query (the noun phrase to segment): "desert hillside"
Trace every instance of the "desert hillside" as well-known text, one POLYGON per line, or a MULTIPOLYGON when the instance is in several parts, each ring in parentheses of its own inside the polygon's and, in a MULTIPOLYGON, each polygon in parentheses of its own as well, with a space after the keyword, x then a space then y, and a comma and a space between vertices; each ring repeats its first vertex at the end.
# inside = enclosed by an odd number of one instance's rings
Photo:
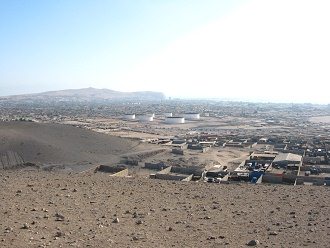
POLYGON ((329 247, 330 230, 329 213, 330 194, 327 187, 270 185, 233 185, 186 182, 178 182, 128 178, 114 178, 102 173, 80 174, 70 174, 29 171, 25 170, 19 171, 0 171, 1 202, 0 207, 0 247, 236 247, 247 247, 247 243, 255 241, 258 247, 329 247))
POLYGON ((131 140, 98 133, 84 129, 82 129, 67 125, 51 124, 46 124, 26 122, 20 122, 0 122, 0 153, 8 151, 17 152, 26 162, 41 163, 75 164, 84 163, 109 163, 118 161, 120 155, 126 153, 134 151, 144 146, 138 141, 131 140))
POLYGON ((124 92, 116 91, 108 89, 100 89, 89 87, 90 88, 74 89, 70 89, 44 92, 40 93, 28 94, 16 95, 4 97, 0 97, 0 99, 5 100, 18 100, 22 101, 27 100, 37 100, 50 101, 54 100, 69 101, 88 101, 111 100, 154 100, 158 101, 165 98, 164 94, 160 92, 146 91, 128 92, 124 92))

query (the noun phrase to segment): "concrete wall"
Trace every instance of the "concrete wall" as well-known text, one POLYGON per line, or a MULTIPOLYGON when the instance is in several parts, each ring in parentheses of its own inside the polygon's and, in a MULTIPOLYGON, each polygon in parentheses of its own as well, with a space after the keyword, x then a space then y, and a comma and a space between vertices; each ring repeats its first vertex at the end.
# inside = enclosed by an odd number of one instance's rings
POLYGON ((203 168, 197 166, 185 167, 180 167, 172 166, 171 170, 170 171, 174 173, 189 175, 192 174, 195 176, 202 176, 204 169, 201 169, 203 168))
POLYGON ((194 175, 191 175, 187 177, 186 178, 181 180, 182 181, 191 181, 194 175))
POLYGON ((181 149, 172 149, 172 152, 173 154, 184 155, 184 151, 181 149))
POLYGON ((145 163, 145 167, 146 169, 155 170, 159 170, 159 171, 164 169, 168 167, 170 166, 168 166, 163 163, 145 163))
POLYGON ((193 175, 186 176, 184 175, 166 174, 163 174, 157 173, 155 176, 156 179, 167 180, 184 181, 190 181, 193 175))
POLYGON ((266 173, 265 173, 262 178, 262 182, 267 183, 282 183, 283 179, 283 175, 282 174, 266 173))
POLYGON ((118 177, 124 177, 128 176, 128 169, 123 169, 125 170, 122 170, 118 172, 111 175, 109 176, 118 177))
POLYGON ((128 176, 128 169, 123 167, 116 167, 104 165, 101 165, 97 167, 97 171, 109 173, 112 173, 111 177, 112 176, 116 176, 121 177, 128 176))
MULTIPOLYGON (((319 167, 321 172, 324 173, 330 173, 330 166, 321 166, 319 167)), ((307 171, 311 169, 312 167, 312 165, 305 165, 307 166, 302 166, 301 169, 303 171, 307 171)))
POLYGON ((167 174, 171 172, 172 167, 170 166, 168 167, 167 167, 157 173, 156 175, 161 174, 167 174))
POLYGON ((283 174, 283 182, 287 183, 291 183, 294 184, 296 180, 297 176, 298 175, 290 174, 283 174))
POLYGON ((310 182, 308 183, 320 182, 323 186, 325 179, 324 177, 307 176, 297 176, 297 181, 310 182))

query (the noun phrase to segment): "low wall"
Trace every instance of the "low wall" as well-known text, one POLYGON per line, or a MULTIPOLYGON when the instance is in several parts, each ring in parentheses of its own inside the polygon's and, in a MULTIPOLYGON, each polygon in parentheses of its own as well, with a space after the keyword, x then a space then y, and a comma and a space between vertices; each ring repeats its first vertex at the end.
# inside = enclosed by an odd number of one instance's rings
POLYGON ((146 169, 157 170, 164 170, 162 169, 169 167, 163 163, 145 163, 145 167, 146 169))
POLYGON ((323 177, 307 176, 297 176, 297 181, 301 181, 305 182, 314 183, 312 184, 319 182, 323 185, 325 181, 325 178, 323 177))
MULTIPOLYGON (((319 168, 321 173, 330 173, 330 166, 323 166, 325 165, 317 167, 319 168)), ((306 166, 302 166, 301 169, 303 171, 308 171, 312 169, 313 165, 304 165, 306 166)))
POLYGON ((202 176, 204 169, 201 169, 203 168, 197 166, 183 167, 172 166, 170 171, 174 173, 184 174, 188 175, 193 174, 195 176, 202 176))
POLYGON ((172 149, 172 152, 173 154, 184 155, 184 151, 180 149, 172 149))
POLYGON ((283 174, 266 173, 265 173, 262 178, 262 182, 267 183, 282 183, 283 181, 283 174))
POLYGON ((167 180, 184 181, 190 181, 193 175, 186 176, 184 175, 165 174, 161 174, 157 173, 155 176, 156 179, 167 180))
POLYGON ((97 171, 108 173, 111 173, 111 176, 115 176, 122 177, 128 176, 128 169, 124 167, 116 167, 104 165, 101 165, 97 167, 97 171))
POLYGON ((125 170, 122 170, 118 172, 111 175, 109 176, 116 177, 124 177, 128 176, 128 169, 123 169, 125 170))
POLYGON ((158 172, 156 175, 161 174, 167 174, 171 172, 172 167, 170 166, 168 167, 167 167, 164 169, 158 172))
POLYGON ((283 174, 283 182, 287 183, 291 183, 294 184, 296 180, 297 176, 298 175, 287 174, 283 174))
POLYGON ((181 180, 182 181, 191 181, 192 180, 194 175, 191 175, 187 177, 186 178, 181 180))

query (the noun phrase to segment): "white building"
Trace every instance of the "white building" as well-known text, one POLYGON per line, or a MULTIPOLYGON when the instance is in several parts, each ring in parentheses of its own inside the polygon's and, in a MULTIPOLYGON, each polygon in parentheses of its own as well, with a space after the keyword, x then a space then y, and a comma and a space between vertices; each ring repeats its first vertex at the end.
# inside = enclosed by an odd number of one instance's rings
POLYGON ((168 117, 172 117, 173 116, 171 112, 168 112, 163 114, 165 115, 163 116, 168 117))
POLYGON ((190 120, 199 120, 200 118, 200 114, 198 113, 185 113, 184 116, 185 119, 190 120))
POLYGON ((135 114, 125 114, 123 117, 123 119, 128 120, 134 120, 136 118, 135 114))
POLYGON ((170 124, 181 124, 185 123, 185 118, 183 117, 166 117, 165 119, 165 123, 170 124))

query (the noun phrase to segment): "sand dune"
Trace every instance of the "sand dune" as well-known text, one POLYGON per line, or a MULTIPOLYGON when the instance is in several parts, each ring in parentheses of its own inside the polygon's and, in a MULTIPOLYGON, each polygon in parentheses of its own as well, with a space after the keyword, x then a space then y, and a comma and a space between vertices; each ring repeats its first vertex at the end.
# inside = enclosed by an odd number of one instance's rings
POLYGON ((26 162, 41 163, 85 163, 110 162, 118 159, 119 155, 136 150, 140 142, 107 135, 66 125, 52 124, 45 124, 25 122, 2 122, 0 125, 0 152, 13 151, 18 153, 26 162))

